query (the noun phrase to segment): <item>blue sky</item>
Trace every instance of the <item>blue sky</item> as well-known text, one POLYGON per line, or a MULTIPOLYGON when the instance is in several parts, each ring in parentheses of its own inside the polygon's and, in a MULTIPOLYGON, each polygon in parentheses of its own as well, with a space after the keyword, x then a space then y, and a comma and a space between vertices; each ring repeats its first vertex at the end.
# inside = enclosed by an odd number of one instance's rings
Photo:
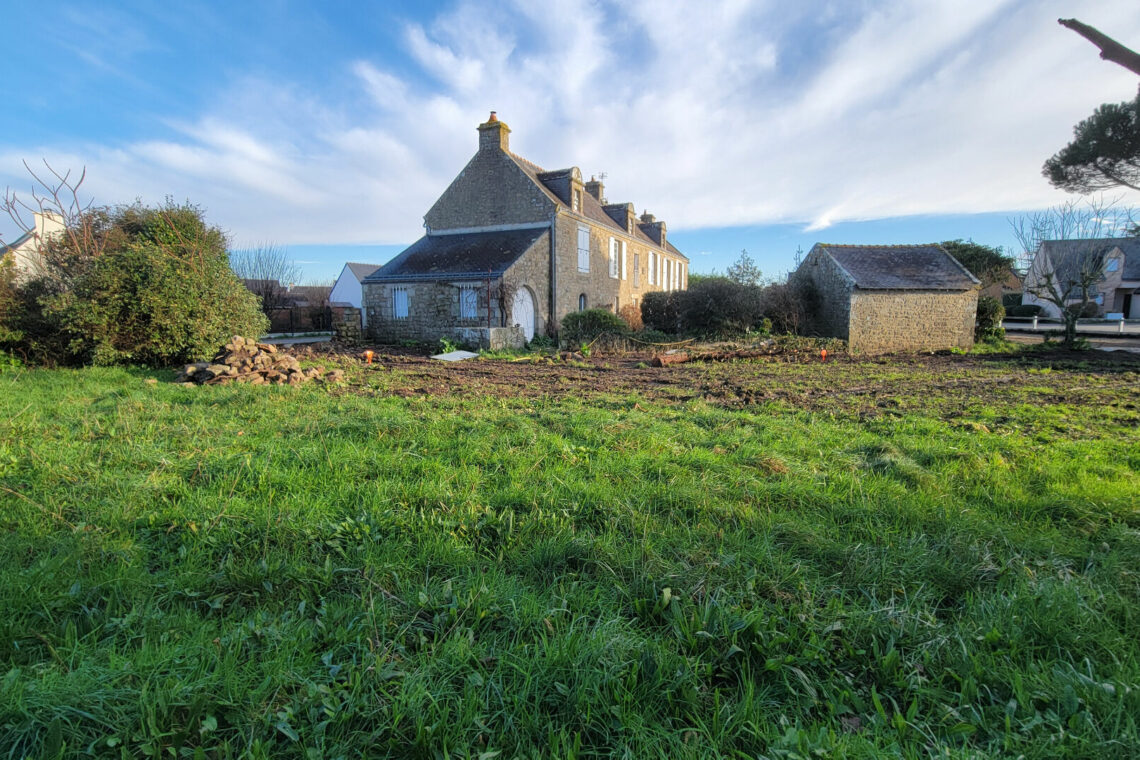
MULTIPOLYGON (((24 195, 31 185, 21 161, 88 173, 83 190, 98 203, 190 199, 230 234, 236 248, 270 242, 287 247, 311 281, 332 279, 346 260, 384 261, 422 233, 422 216, 476 149, 475 127, 493 108, 512 127, 511 149, 548 169, 577 165, 587 175, 605 172, 608 198, 656 213, 697 271, 723 269, 745 248, 773 275, 790 269, 795 250, 818 241, 899 243, 961 238, 1012 246, 1007 217, 1066 200, 1040 176, 1041 162, 1068 141, 1073 125, 1101 103, 1133 98, 1137 77, 1098 58, 1095 47, 1055 23, 1058 16, 1076 16, 1135 48, 1140 46, 1140 4, 1130 0, 1090 0, 1076 4, 1047 0, 828 2, 417 2, 21 3, 4 1, 7 72, 0 85, 5 115, 0 135, 0 184, 24 195)), ((13 237, 14 225, 0 219, 0 236, 13 237)))

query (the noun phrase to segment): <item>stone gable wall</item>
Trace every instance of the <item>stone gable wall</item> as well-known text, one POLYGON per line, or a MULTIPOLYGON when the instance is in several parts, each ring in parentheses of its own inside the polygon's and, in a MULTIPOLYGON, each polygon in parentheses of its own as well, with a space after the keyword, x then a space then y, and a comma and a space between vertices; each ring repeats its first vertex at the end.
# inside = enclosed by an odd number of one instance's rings
POLYGON ((848 339, 851 298, 853 284, 829 256, 813 249, 789 279, 794 283, 807 282, 816 290, 816 309, 808 318, 805 331, 819 335, 848 339))
POLYGON ((548 222, 556 205, 508 155, 497 149, 479 150, 423 218, 431 230, 438 230, 548 222))
POLYGON ((955 347, 966 350, 972 347, 978 295, 977 289, 963 291, 855 291, 852 300, 848 342, 851 353, 872 354, 895 352, 940 350, 955 347))

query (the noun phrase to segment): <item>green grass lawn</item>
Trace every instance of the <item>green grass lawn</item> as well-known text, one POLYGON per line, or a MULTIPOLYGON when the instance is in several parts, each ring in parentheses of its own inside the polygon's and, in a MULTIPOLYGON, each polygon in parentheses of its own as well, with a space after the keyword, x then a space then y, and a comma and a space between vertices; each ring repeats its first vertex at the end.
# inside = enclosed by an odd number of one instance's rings
POLYGON ((989 364, 977 360, 949 373, 914 362, 812 366, 745 363, 690 370, 784 393, 730 404, 708 399, 658 399, 570 384, 561 395, 392 393, 406 378, 400 367, 353 375, 351 388, 147 385, 142 372, 103 369, 0 373, 0 757, 609 757, 1138 757, 1140 743, 1140 366, 989 364), (830 381, 883 403, 798 405, 783 392, 830 381))

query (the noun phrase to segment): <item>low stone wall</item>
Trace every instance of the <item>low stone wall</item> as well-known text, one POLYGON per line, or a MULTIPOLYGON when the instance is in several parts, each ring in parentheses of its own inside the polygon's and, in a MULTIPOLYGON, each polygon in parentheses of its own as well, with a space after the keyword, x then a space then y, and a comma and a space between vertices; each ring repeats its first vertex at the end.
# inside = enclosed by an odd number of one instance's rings
POLYGON ((351 306, 334 306, 332 310, 332 326, 337 336, 341 341, 351 344, 360 343, 362 336, 362 310, 351 306))
POLYGON ((526 341, 522 330, 517 326, 509 327, 476 328, 468 327, 460 327, 450 328, 452 333, 452 340, 457 343, 466 345, 476 348, 483 348, 491 350, 518 349, 525 347, 526 341))

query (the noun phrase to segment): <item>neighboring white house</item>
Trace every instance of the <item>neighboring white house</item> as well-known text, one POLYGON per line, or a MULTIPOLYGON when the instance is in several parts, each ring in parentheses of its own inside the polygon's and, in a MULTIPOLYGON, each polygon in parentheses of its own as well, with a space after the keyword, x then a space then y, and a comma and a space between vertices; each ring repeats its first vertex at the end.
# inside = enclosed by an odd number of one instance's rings
POLYGON ((63 233, 65 226, 63 218, 54 212, 34 212, 34 229, 26 232, 9 245, 0 245, 0 259, 12 258, 18 281, 26 280, 39 271, 41 263, 39 249, 41 241, 63 233))
POLYGON ((1047 287, 1046 280, 1051 281, 1053 291, 1064 296, 1065 303, 1080 303, 1083 295, 1082 284, 1087 282, 1090 286, 1090 301, 1095 304, 1099 313, 1119 313, 1130 319, 1140 319, 1140 237, 1095 239, 1042 241, 1026 274, 1022 303, 1040 306, 1047 315, 1055 318, 1060 316, 1059 306, 1040 296, 1047 287))
POLYGON ((360 263, 347 263, 338 277, 329 296, 330 305, 347 304, 361 310, 362 329, 367 327, 367 315, 362 307, 362 290, 361 281, 370 274, 379 268, 379 265, 360 263))

